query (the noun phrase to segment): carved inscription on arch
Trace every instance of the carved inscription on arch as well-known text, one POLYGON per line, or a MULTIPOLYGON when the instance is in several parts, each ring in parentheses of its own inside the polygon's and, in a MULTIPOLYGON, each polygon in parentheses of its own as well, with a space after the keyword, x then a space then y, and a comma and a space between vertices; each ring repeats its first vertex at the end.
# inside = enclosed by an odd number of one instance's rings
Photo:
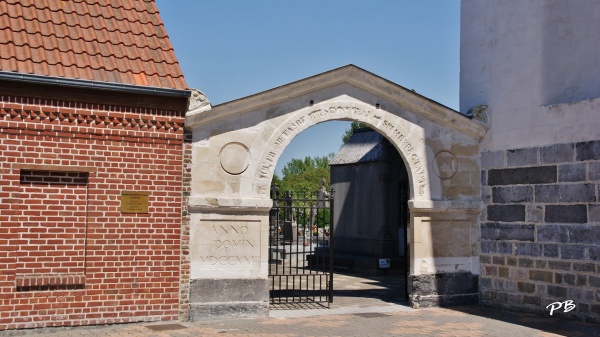
POLYGON ((192 251, 192 259, 195 270, 226 270, 230 268, 249 270, 259 270, 261 258, 260 253, 260 222, 254 221, 207 220, 201 222, 192 239, 192 245, 196 246, 192 251))
POLYGON ((385 130, 391 133, 395 142, 402 150, 409 163, 411 171, 416 176, 417 180, 413 182, 416 188, 415 189, 419 195, 424 195, 427 187, 427 179, 425 167, 426 167, 426 161, 420 158, 415 149, 408 138, 395 126, 391 122, 384 120, 382 125, 385 130))
POLYGON ((289 138, 294 136, 302 129, 321 121, 346 118, 358 120, 365 120, 372 124, 381 126, 387 133, 392 135, 392 141, 396 142, 409 162, 411 172, 416 176, 415 187, 416 192, 420 195, 424 195, 427 188, 428 180, 426 173, 426 160, 420 155, 411 142, 392 122, 385 120, 381 111, 372 109, 355 106, 351 104, 337 104, 326 107, 315 107, 309 110, 305 114, 300 115, 287 125, 283 127, 281 132, 272 144, 268 144, 267 153, 261 164, 258 174, 260 182, 258 188, 258 194, 267 195, 269 190, 267 180, 272 174, 276 164, 276 159, 284 149, 286 143, 289 138))

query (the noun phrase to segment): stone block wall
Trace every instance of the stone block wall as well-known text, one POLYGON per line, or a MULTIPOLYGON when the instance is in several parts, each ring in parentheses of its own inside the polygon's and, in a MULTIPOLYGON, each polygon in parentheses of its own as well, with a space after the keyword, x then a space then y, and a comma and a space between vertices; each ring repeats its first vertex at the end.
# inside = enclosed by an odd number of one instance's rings
POLYGON ((178 319, 180 300, 180 278, 188 277, 189 271, 181 262, 182 192, 182 175, 183 111, 88 103, 3 95, 0 99, 0 233, 0 330, 73 325, 104 324, 178 319), (123 191, 148 192, 148 213, 124 213, 121 209, 121 195, 123 191))
POLYGON ((562 310, 554 311, 554 315, 600 322, 600 140, 593 141, 559 144, 549 146, 481 152, 482 178, 482 195, 486 206, 481 215, 480 298, 483 304, 514 310, 539 313, 549 315, 548 305, 554 302, 572 300, 576 308, 566 313, 562 310))

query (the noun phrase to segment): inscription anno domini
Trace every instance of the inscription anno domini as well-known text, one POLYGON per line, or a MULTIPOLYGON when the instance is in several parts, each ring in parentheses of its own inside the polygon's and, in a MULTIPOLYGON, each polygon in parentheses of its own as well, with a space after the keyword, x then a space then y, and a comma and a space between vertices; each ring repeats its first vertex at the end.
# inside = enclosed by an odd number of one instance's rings
POLYGON ((257 268, 260 264, 260 236, 259 225, 252 222, 246 222, 242 223, 231 221, 210 221, 202 223, 200 235, 196 241, 200 244, 201 248, 199 251, 195 262, 199 265, 200 269, 220 269, 234 266, 237 268, 252 269, 257 268))

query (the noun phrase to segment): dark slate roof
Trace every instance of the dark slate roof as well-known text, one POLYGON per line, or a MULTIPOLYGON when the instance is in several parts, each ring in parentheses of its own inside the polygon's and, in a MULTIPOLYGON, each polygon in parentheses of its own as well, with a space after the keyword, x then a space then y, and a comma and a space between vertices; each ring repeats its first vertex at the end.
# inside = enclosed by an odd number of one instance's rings
POLYGON ((359 163, 365 163, 386 160, 386 155, 384 151, 384 144, 387 140, 377 132, 370 129, 357 129, 330 162, 330 165, 343 165, 359 163))
POLYGON ((0 71, 136 85, 176 89, 188 89, 156 6, 153 0, 1 0, 0 5, 0 71))

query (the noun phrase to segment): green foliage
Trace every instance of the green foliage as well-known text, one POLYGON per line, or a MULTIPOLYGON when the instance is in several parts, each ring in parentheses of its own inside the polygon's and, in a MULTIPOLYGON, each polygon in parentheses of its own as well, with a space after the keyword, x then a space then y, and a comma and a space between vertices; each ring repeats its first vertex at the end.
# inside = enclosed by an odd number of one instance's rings
POLYGON ((293 191, 296 196, 303 194, 310 194, 313 198, 321 187, 321 179, 325 178, 326 182, 325 187, 329 189, 330 176, 329 165, 329 161, 334 157, 334 152, 326 156, 305 157, 304 160, 298 159, 293 159, 282 168, 283 177, 281 178, 274 174, 272 184, 278 184, 280 193, 282 193, 286 190, 293 191))
POLYGON ((368 128, 369 126, 363 122, 353 121, 351 124, 350 129, 347 129, 344 134, 342 138, 342 146, 347 143, 347 142, 352 135, 355 130, 362 128, 368 128))

